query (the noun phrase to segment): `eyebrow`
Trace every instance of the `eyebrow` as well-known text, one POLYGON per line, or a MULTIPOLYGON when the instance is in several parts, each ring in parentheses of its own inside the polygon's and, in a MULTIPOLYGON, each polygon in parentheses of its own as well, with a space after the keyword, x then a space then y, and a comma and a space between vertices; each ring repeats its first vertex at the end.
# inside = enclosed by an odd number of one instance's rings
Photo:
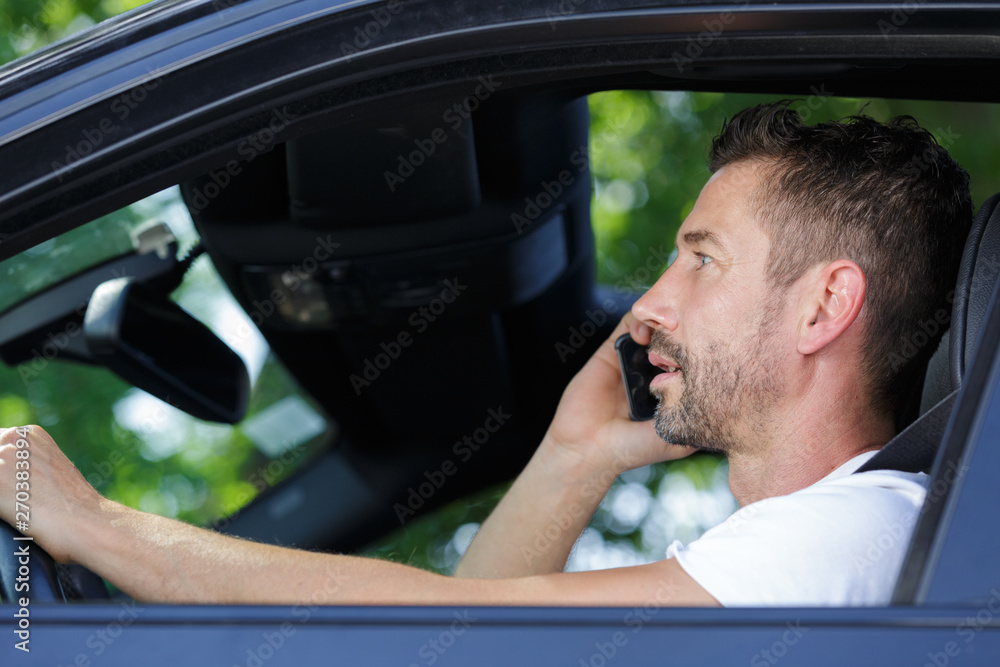
POLYGON ((711 231, 702 229, 700 230, 693 230, 685 233, 682 238, 685 244, 694 245, 701 243, 708 243, 713 245, 720 249, 726 250, 727 246, 718 235, 711 231))

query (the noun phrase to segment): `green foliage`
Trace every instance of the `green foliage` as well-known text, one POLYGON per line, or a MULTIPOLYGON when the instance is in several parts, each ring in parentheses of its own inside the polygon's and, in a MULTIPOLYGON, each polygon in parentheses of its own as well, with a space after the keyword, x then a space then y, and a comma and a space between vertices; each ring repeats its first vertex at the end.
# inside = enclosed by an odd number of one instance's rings
POLYGON ((386 560, 405 563, 440 573, 450 573, 453 569, 475 531, 487 517, 509 488, 509 483, 481 492, 443 507, 430 514, 414 520, 385 536, 364 550, 361 554, 386 560))
MULTIPOLYGON (((598 277, 602 282, 630 287, 636 291, 651 284, 665 265, 657 259, 672 249, 676 233, 708 177, 707 157, 711 141, 725 119, 746 106, 777 100, 783 96, 649 91, 613 91, 591 95, 591 154, 595 192, 592 213, 598 256, 598 277)), ((998 125, 1000 109, 989 104, 835 98, 812 96, 792 104, 810 124, 863 112, 885 122, 896 115, 910 114, 932 133, 972 175, 973 201, 980 203, 1000 189, 1000 155, 983 136, 984 130, 998 125)))
MULTIPOLYGON (((130 234, 144 222, 143 215, 130 207, 115 212, 42 243, 17 256, 2 261, 3 286, 0 290, 0 310, 6 309, 24 298, 102 261, 130 251, 132 247, 130 234)), ((118 277, 109 274, 108 278, 118 277)))
MULTIPOLYGON (((204 525, 237 511, 266 486, 284 479, 319 450, 318 438, 290 451, 285 463, 269 459, 240 429, 199 421, 141 394, 104 368, 47 360, 48 352, 43 346, 33 360, 13 368, 0 363, 0 426, 37 423, 46 429, 84 475, 104 496, 134 507, 204 525), (142 399, 141 414, 136 414, 135 399, 142 399)), ((278 361, 269 357, 255 383, 248 414, 252 416, 284 397, 298 392, 298 388, 278 361)), ((197 271, 191 270, 187 283, 199 280, 197 271)))
POLYGON ((41 2, 30 0, 4 0, 0 10, 0 64, 24 55, 112 16, 119 14, 143 4, 149 0, 45 0, 41 2))
MULTIPOLYGON (((266 487, 284 479, 319 450, 320 438, 299 445, 277 462, 260 451, 241 429, 198 421, 137 391, 104 368, 51 360, 57 352, 82 334, 79 327, 57 329, 34 350, 29 361, 14 368, 0 364, 0 426, 36 423, 46 428, 82 473, 103 495, 128 505, 202 525, 236 512, 266 487)), ((132 250, 131 232, 151 220, 167 220, 184 248, 197 240, 176 188, 98 219, 0 263, 0 310, 103 259, 132 250)), ((172 297, 214 327, 213 314, 238 308, 205 256, 195 262, 172 297)), ((248 413, 251 417, 287 396, 299 393, 298 387, 275 358, 266 358, 253 387, 248 413)), ((107 278, 118 277, 112 269, 107 278)))

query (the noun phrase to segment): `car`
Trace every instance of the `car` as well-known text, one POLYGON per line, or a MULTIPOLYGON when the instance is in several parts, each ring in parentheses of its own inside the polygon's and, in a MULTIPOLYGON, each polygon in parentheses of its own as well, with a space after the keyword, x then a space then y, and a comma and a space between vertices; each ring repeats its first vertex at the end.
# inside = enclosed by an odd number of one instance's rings
MULTIPOLYGON (((237 424, 250 411, 249 382, 261 372, 167 297, 203 253, 256 331, 288 372, 279 408, 247 431, 273 447, 251 486, 262 494, 214 526, 237 535, 315 549, 354 551, 413 517, 509 480, 523 467, 545 429, 565 384, 639 294, 596 284, 586 95, 622 88, 818 96, 828 86, 844 96, 994 103, 989 81, 1000 53, 1000 5, 792 2, 713 5, 658 1, 485 4, 422 0, 335 4, 318 0, 182 1, 154 2, 0 69, 0 260, 21 257, 27 279, 0 313, 0 356, 25 374, 74 362, 95 365, 199 418, 237 424), (179 184, 185 208, 166 225, 103 217, 179 184), (43 260, 48 243, 85 225, 93 231, 75 241, 82 250, 43 260)), ((40 560, 31 567, 32 604, 5 603, 3 656, 46 664, 177 663, 264 665, 323 661, 350 664, 729 664, 993 664, 1000 652, 998 533, 985 508, 996 506, 999 310, 992 307, 997 265, 993 198, 984 203, 967 251, 952 310, 937 325, 951 330, 940 352, 915 337, 905 351, 927 362, 927 382, 913 402, 914 425, 886 449, 893 465, 931 468, 933 483, 889 608, 665 609, 651 590, 649 603, 632 609, 151 605, 120 598, 101 604, 56 604, 56 598, 102 594, 91 576, 40 560)), ((105 482, 146 472, 112 458, 84 468, 105 482)), ((14 545, 0 554, 0 580, 8 586, 21 575, 14 545)), ((169 419, 139 402, 124 419, 169 419)), ((209 450, 197 461, 223 467, 225 457, 209 450)), ((116 446, 149 447, 123 437, 116 446)))

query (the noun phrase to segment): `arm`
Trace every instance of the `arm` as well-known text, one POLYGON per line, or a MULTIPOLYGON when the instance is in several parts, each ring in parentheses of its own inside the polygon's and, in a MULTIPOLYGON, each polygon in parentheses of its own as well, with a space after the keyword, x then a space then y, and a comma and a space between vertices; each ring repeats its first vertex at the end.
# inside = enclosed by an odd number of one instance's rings
MULTIPOLYGON (((41 428, 34 426, 25 438, 30 444, 32 509, 31 534, 56 560, 83 564, 138 599, 166 602, 334 604, 593 605, 607 606, 713 604, 713 600, 673 561, 595 572, 531 576, 508 579, 456 579, 385 561, 302 551, 235 539, 173 520, 140 512, 100 497, 41 428)), ((23 437, 11 429, 0 433, 0 499, 14 496, 15 442, 23 437)), ((0 500, 0 519, 13 520, 13 503, 0 500)))
POLYGON ((626 331, 642 345, 649 344, 651 330, 627 313, 615 330, 574 378, 564 393, 549 429, 528 465, 477 534, 454 574, 463 577, 512 577, 559 572, 563 569, 573 545, 617 476, 628 469, 688 455, 692 449, 667 444, 658 437, 651 422, 632 422, 629 417, 614 341, 626 331))
POLYGON ((628 468, 597 470, 562 449, 546 436, 529 463, 479 530, 455 570, 455 577, 501 578, 561 572, 573 546, 617 475, 628 468))
POLYGON ((218 603, 317 604, 581 605, 622 606, 642 605, 654 600, 657 604, 709 604, 712 600, 672 560, 636 568, 504 579, 455 579, 393 562, 365 558, 309 552, 235 539, 172 520, 144 513, 105 501, 96 526, 83 532, 93 536, 96 548, 87 552, 82 562, 136 598, 168 602, 218 603))

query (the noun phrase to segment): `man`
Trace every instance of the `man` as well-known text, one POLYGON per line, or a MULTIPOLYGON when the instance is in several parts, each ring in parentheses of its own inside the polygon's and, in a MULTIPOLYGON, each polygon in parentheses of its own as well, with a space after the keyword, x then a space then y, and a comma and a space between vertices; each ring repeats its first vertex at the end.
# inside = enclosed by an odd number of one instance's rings
MULTIPOLYGON (((883 125, 865 117, 807 128, 786 102, 745 110, 732 119, 712 145, 712 175, 677 235, 677 258, 568 386, 550 428, 529 464, 475 538, 453 578, 378 560, 305 552, 242 541, 122 506, 100 497, 39 427, 6 431, 0 439, 0 498, 14 498, 17 443, 30 450, 33 536, 56 560, 82 563, 137 598, 174 602, 622 605, 887 604, 923 496, 925 476, 883 471, 850 475, 893 435, 897 396, 909 380, 910 366, 898 362, 901 340, 934 312, 952 286, 971 217, 968 177, 927 133, 907 119, 883 125), (571 547, 616 475, 625 469, 684 456, 697 449, 721 451, 730 459, 730 487, 742 507, 731 518, 688 546, 672 544, 665 560, 641 566, 577 573, 561 572, 571 547), (629 422, 612 340, 627 330, 639 344, 649 344, 651 362, 665 370, 650 385, 659 402, 655 424, 629 422), (531 547, 539 530, 553 541, 541 552, 531 547)), ((12 522, 14 503, 0 500, 0 517, 12 522)))

